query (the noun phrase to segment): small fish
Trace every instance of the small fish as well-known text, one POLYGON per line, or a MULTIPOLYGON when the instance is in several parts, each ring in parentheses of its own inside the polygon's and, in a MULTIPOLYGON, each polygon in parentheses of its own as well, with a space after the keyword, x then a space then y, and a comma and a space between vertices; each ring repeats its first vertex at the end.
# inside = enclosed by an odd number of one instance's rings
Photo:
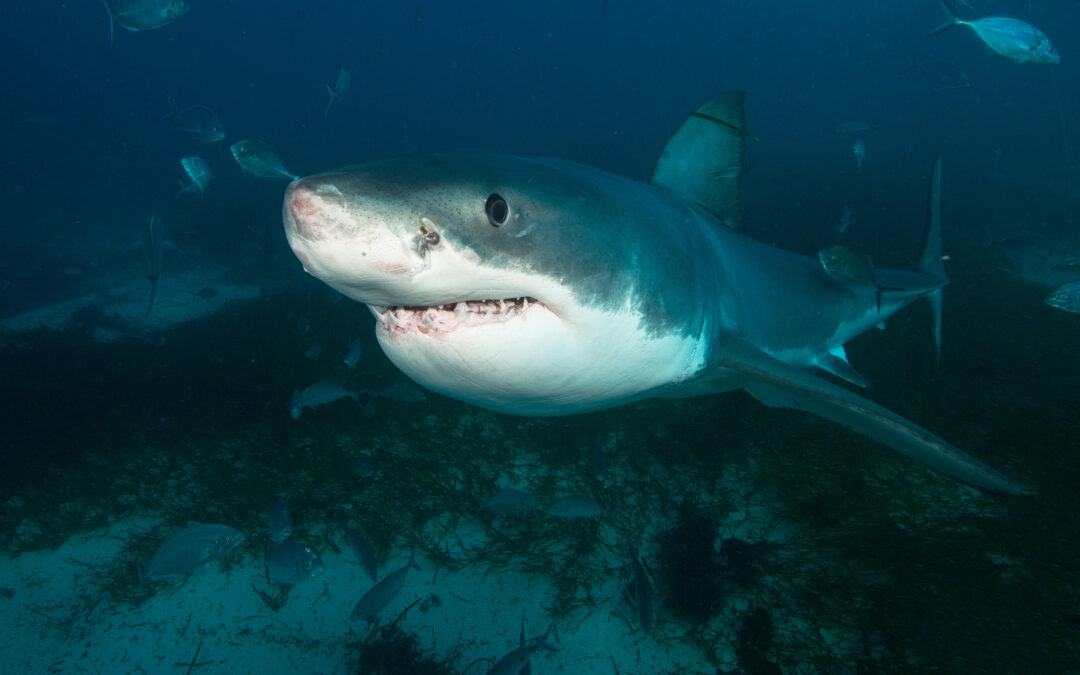
POLYGON ((1060 56, 1056 51, 1048 37, 1039 29, 1023 21, 1006 17, 988 17, 969 21, 960 19, 945 0, 940 1, 947 18, 943 24, 931 31, 930 35, 938 34, 954 26, 960 25, 969 27, 982 42, 994 52, 1020 63, 1055 64, 1060 62, 1060 56))
POLYGON ((631 548, 630 554, 633 571, 633 577, 631 587, 639 619, 643 630, 646 634, 650 634, 654 621, 654 608, 651 584, 642 559, 636 549, 631 548))
POLYGON ((196 156, 187 157, 181 158, 180 163, 188 182, 181 181, 182 188, 177 197, 190 192, 197 192, 200 197, 203 196, 207 188, 213 177, 208 164, 203 158, 196 156))
POLYGON ((149 316, 152 308, 161 274, 162 256, 165 242, 161 220, 156 215, 152 215, 143 239, 143 249, 144 257, 147 263, 148 271, 146 277, 151 282, 151 291, 145 316, 149 316))
POLYGON ((825 271, 836 281, 846 286, 870 286, 876 288, 878 308, 880 311, 883 289, 876 280, 876 274, 869 256, 843 244, 822 249, 817 256, 825 271))
POLYGON ((205 524, 192 521, 185 526, 175 528, 159 547, 152 557, 146 568, 139 576, 142 581, 161 579, 191 571, 223 556, 243 542, 244 536, 241 532, 225 525, 205 524))
POLYGON ((837 235, 845 235, 855 221, 852 210, 849 206, 845 204, 842 209, 840 219, 837 228, 837 235))
POLYGON ((332 86, 328 83, 324 83, 330 95, 330 99, 325 109, 324 116, 328 115, 330 109, 334 102, 347 94, 351 88, 351 76, 348 70, 342 67, 339 71, 335 86, 332 86))
POLYGON ((555 624, 553 622, 542 637, 540 641, 533 645, 518 647, 505 655, 489 670, 488 675, 518 675, 528 665, 532 653, 541 648, 548 648, 548 638, 555 624))
POLYGON ((995 247, 1003 251, 1023 278, 1034 283, 1049 287, 1057 287, 1070 282, 1080 280, 1080 260, 1068 244, 1038 235, 1016 235, 1000 240, 992 239, 986 248, 995 247))
POLYGON ((602 505, 591 496, 582 494, 572 494, 556 500, 546 511, 549 515, 565 518, 589 518, 601 516, 602 505))
POLYGON ((107 10, 109 16, 110 38, 110 46, 114 40, 114 23, 130 31, 140 31, 161 28, 177 20, 187 13, 190 8, 186 0, 116 0, 115 4, 111 4, 106 0, 102 0, 107 10))
POLYGON ((321 380, 300 391, 294 391, 290 401, 289 408, 293 419, 298 419, 302 413, 304 407, 313 408, 335 402, 345 398, 351 398, 357 401, 357 394, 346 390, 339 384, 326 380, 321 380))
POLYGON ((290 537, 293 531, 293 522, 288 507, 288 495, 276 497, 272 503, 269 515, 269 533, 270 539, 273 543, 278 544, 282 543, 290 537))
POLYGON ((970 86, 970 82, 962 69, 948 61, 941 60, 927 61, 919 63, 912 52, 908 50, 909 63, 908 67, 898 73, 903 74, 916 70, 927 80, 938 87, 947 88, 965 88, 970 86))
POLYGON ((834 128, 834 133, 837 135, 853 135, 867 131, 873 128, 870 124, 859 122, 840 122, 834 128))
POLYGON ((213 143, 224 139, 226 135, 224 126, 215 112, 209 107, 197 104, 183 110, 178 110, 173 99, 169 96, 170 112, 162 117, 160 121, 165 121, 175 119, 179 122, 181 129, 187 132, 196 140, 206 143, 213 143))
POLYGON ((322 347, 320 341, 315 341, 307 350, 304 355, 305 358, 311 360, 317 360, 321 355, 322 347))
POLYGON ((302 542, 284 542, 277 544, 266 556, 266 572, 268 580, 272 583, 290 585, 294 585, 325 572, 326 566, 322 560, 302 542))
POLYGON ((357 560, 366 573, 373 582, 377 580, 377 553, 362 529, 344 525, 343 529, 348 540, 352 551, 357 560))
POLYGON ((426 397, 424 393, 414 385, 405 381, 399 381, 390 384, 380 391, 373 393, 371 399, 381 398, 393 402, 410 404, 425 401, 426 397))
POLYGON ((374 476, 374 469, 371 456, 364 453, 358 453, 352 457, 352 466, 354 474, 363 479, 374 476))
POLYGON ((1047 296, 1044 301, 1046 305, 1065 311, 1075 313, 1080 313, 1080 279, 1063 285, 1056 289, 1047 296))
POLYGON ((350 368, 354 368, 358 365, 363 353, 362 342, 361 338, 358 338, 349 343, 344 359, 344 364, 350 368))
POLYGON ((249 139, 244 139, 230 146, 230 150, 234 158, 243 170, 257 176, 267 178, 289 178, 295 180, 299 176, 288 171, 272 147, 264 141, 249 139))
POLYGON ((853 145, 853 154, 857 172, 861 172, 861 168, 866 156, 866 147, 864 142, 861 137, 856 139, 853 145))
POLYGON ((607 460, 605 452, 605 442, 606 440, 604 432, 598 432, 595 438, 592 450, 591 464, 594 475, 601 484, 604 484, 604 479, 607 469, 607 460))
POLYGON ((503 514, 517 514, 541 510, 542 506, 530 492, 509 488, 504 488, 482 505, 480 509, 486 509, 503 514))
POLYGON ((412 550, 408 564, 387 575, 364 594, 354 607, 349 617, 350 621, 359 621, 373 618, 399 595, 404 586, 410 567, 421 569, 415 562, 415 550, 412 550))

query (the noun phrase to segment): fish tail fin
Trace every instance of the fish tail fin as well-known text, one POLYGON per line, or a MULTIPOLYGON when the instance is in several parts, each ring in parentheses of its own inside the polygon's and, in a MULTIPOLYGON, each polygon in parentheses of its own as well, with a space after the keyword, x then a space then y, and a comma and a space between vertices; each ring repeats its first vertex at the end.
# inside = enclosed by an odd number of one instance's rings
POLYGON ((989 240, 987 244, 985 244, 984 249, 994 248, 998 243, 998 242, 992 230, 989 233, 989 240))
POLYGON ((330 98, 324 112, 324 117, 327 116, 334 102, 336 95, 335 91, 329 84, 324 82, 330 94, 330 98))
POLYGON ((914 70, 918 67, 916 59, 914 55, 909 49, 905 49, 909 60, 909 65, 897 74, 904 74, 910 72, 914 70))
POLYGON ((170 112, 160 118, 162 122, 172 119, 177 118, 179 114, 174 100, 170 95, 168 98, 170 108, 170 112))
POLYGON ((155 299, 157 288, 157 278, 152 276, 147 276, 151 283, 151 291, 146 312, 144 316, 148 317, 152 309, 153 304, 155 299))
POLYGON ((107 10, 109 23, 110 41, 110 47, 112 47, 114 42, 114 25, 115 21, 113 9, 107 0, 102 0, 107 10))
MULTIPOLYGON (((941 184, 941 155, 939 151, 935 157, 932 170, 928 209, 927 222, 921 255, 916 265, 919 271, 947 280, 943 265, 942 254, 940 200, 941 184)), ((940 287, 925 296, 930 305, 933 323, 933 332, 936 349, 937 361, 940 362, 941 348, 941 329, 942 291, 940 287)))
POLYGON ((940 0, 942 8, 946 15, 946 21, 931 31, 928 35, 931 36, 938 34, 960 23, 961 22, 955 11, 945 0, 940 0))

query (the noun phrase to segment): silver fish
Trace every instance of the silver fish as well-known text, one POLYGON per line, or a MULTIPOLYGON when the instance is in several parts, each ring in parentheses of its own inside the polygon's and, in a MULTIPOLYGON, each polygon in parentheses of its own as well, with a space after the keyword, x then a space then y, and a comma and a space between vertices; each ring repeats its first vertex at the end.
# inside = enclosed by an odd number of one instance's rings
POLYGON ((873 266, 868 256, 848 246, 837 245, 820 250, 818 258, 826 272, 835 280, 845 285, 877 285, 873 266))
POLYGON ((1063 285, 1053 291, 1044 301, 1049 306, 1069 312, 1076 313, 1080 313, 1080 279, 1063 285))
POLYGON ((484 503, 481 508, 504 514, 517 514, 540 510, 542 506, 531 493, 506 487, 484 503))
POLYGON ((106 0, 102 0, 107 10, 109 16, 110 38, 110 46, 114 40, 114 23, 130 31, 140 31, 161 28, 177 20, 187 13, 190 8, 186 0, 117 0, 113 5, 106 0))
POLYGON ((598 432, 595 438, 592 450, 591 463, 593 474, 602 485, 604 483, 604 479, 607 469, 607 460, 605 450, 605 442, 606 440, 604 432, 598 432))
POLYGON ((363 354, 362 342, 361 338, 358 338, 349 343, 344 359, 344 362, 347 367, 353 368, 357 366, 363 354))
POLYGON ((289 538, 293 531, 293 522, 288 507, 288 495, 276 497, 271 506, 269 516, 269 532, 270 540, 276 544, 280 544, 289 538))
POLYGON ((415 550, 412 550, 408 563, 402 567, 389 574, 376 584, 364 594, 354 607, 349 617, 350 621, 359 621, 373 618, 399 595, 405 583, 410 567, 421 569, 415 562, 415 550))
POLYGON ((361 566, 372 581, 377 581, 377 553, 362 529, 344 525, 343 529, 350 545, 350 547, 361 566))
POLYGON ((842 209, 840 219, 837 228, 837 235, 844 235, 855 222, 852 209, 847 205, 845 204, 842 209))
POLYGON ((334 102, 347 94, 351 88, 351 75, 347 69, 340 68, 336 83, 333 87, 328 83, 324 83, 330 95, 330 99, 325 109, 324 116, 327 115, 334 102))
POLYGON ((1036 27, 1020 20, 1007 17, 988 17, 969 21, 960 19, 945 0, 940 1, 947 18, 945 22, 929 34, 935 35, 957 25, 968 26, 982 42, 994 52, 1020 63, 1055 64, 1060 62, 1060 57, 1046 35, 1036 27))
POLYGON ((290 585, 294 585, 324 572, 326 567, 323 561, 309 548, 301 542, 284 542, 278 544, 267 554, 266 563, 266 571, 268 580, 273 583, 290 585))
POLYGON ((1068 244, 1038 235, 1016 235, 1000 240, 992 239, 986 248, 995 247, 1003 251, 1022 277, 1030 282, 1049 287, 1057 287, 1080 279, 1080 260, 1068 244))
POLYGON ((539 649, 548 647, 548 638, 555 624, 552 623, 539 642, 533 645, 523 646, 513 650, 505 655, 493 666, 487 675, 518 675, 525 667, 529 666, 529 661, 532 653, 539 649))
POLYGON ((181 182, 182 188, 178 196, 191 192, 196 192, 201 196, 204 194, 213 177, 208 164, 203 158, 196 156, 187 157, 181 158, 180 164, 189 182, 185 183, 181 182))
POLYGON ((590 496, 582 494, 572 494, 556 500, 546 511, 550 515, 565 518, 586 518, 597 517, 601 515, 602 509, 600 502, 590 496))
POLYGON ((141 580, 147 581, 164 578, 191 571, 223 556, 243 542, 244 536, 241 532, 225 525, 207 524, 188 522, 186 526, 175 528, 159 547, 140 576, 141 580))
POLYGON ((272 147, 267 142, 251 139, 244 139, 230 146, 230 150, 235 160, 245 171, 257 176, 267 178, 289 178, 295 180, 299 176, 288 171, 272 147))
POLYGON ((146 317, 150 314, 156 294, 158 283, 161 275, 162 255, 165 243, 161 220, 156 215, 152 215, 143 239, 143 251, 148 270, 146 277, 151 282, 151 291, 146 312, 146 317))
POLYGON ((927 80, 938 87, 949 88, 965 88, 970 86, 970 82, 963 70, 949 61, 941 60, 918 62, 912 52, 908 50, 909 63, 908 67, 898 73, 903 74, 917 70, 927 80))
POLYGON ((654 607, 652 593, 652 589, 647 572, 637 550, 631 549, 631 557, 633 572, 632 588, 639 619, 643 630, 646 634, 650 633, 654 622, 654 607))
POLYGON ((170 112, 162 117, 161 121, 177 120, 182 130, 191 135, 194 139, 204 143, 213 143, 224 139, 226 135, 224 126, 216 112, 206 106, 197 104, 183 110, 178 110, 173 99, 169 96, 170 112))
POLYGON ((300 391, 294 391, 289 405, 290 413, 294 419, 298 419, 302 413, 304 407, 313 408, 338 401, 345 398, 351 398, 357 401, 357 394, 347 390, 339 384, 326 380, 321 380, 300 391))

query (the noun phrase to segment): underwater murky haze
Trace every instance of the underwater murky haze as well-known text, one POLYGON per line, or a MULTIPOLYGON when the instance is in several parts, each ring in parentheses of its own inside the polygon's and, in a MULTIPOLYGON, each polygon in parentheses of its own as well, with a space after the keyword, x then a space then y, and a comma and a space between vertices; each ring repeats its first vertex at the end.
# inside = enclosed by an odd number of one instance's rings
MULTIPOLYGON (((97 345, 89 316, 70 330, 20 334, 0 351, 3 548, 43 548, 154 504, 153 492, 127 483, 106 487, 115 466, 134 465, 145 447, 208 462, 215 443, 232 448, 246 482, 233 503, 207 509, 265 527, 253 513, 291 478, 312 520, 349 494, 328 463, 346 436, 360 445, 396 442, 422 455, 427 442, 438 466, 512 462, 507 446, 545 457, 544 470, 565 479, 599 430, 611 430, 615 464, 621 461, 620 523, 630 528, 641 504, 659 504, 668 520, 689 500, 722 519, 729 503, 767 494, 788 528, 760 538, 798 542, 772 550, 761 602, 807 631, 753 646, 785 672, 847 672, 853 669, 1062 672, 1078 658, 1077 496, 1078 316, 1042 304, 1047 291, 1020 278, 1000 251, 982 248, 991 238, 1033 232, 1076 247, 1080 151, 1067 143, 1080 135, 1080 8, 1067 0, 956 3, 962 17, 1009 15, 1041 27, 1062 57, 1058 65, 1019 64, 992 52, 965 26, 928 36, 945 18, 938 3, 687 2, 405 3, 193 1, 190 12, 171 25, 138 33, 117 28, 111 48, 106 9, 96 2, 9 2, 0 7, 6 91, 0 110, 0 287, 0 317, 101 290, 94 280, 113 273, 143 279, 142 260, 126 252, 155 213, 191 259, 166 259, 166 274, 196 266, 222 267, 260 289, 257 300, 177 328, 160 345, 138 337, 97 345), (377 348, 369 313, 303 273, 281 233, 281 198, 287 181, 245 177, 228 148, 242 137, 271 142, 289 171, 303 175, 384 156, 438 149, 473 149, 564 158, 646 181, 661 146, 689 112, 718 91, 747 90, 747 144, 743 205, 748 235, 810 255, 836 241, 845 204, 855 217, 843 239, 882 266, 903 267, 917 257, 933 153, 943 151, 944 246, 951 283, 944 293, 943 361, 935 366, 929 319, 920 303, 849 345, 850 360, 873 384, 867 395, 1039 490, 1039 496, 1017 500, 977 497, 837 425, 800 413, 765 408, 742 393, 540 421, 484 415, 497 434, 454 445, 427 435, 470 423, 477 410, 442 397, 368 418, 342 405, 289 419, 290 391, 338 369, 350 387, 379 388, 402 377, 377 348), (201 144, 166 119, 171 96, 179 106, 212 106, 226 127, 225 141, 201 144), (807 617, 868 635, 866 650, 849 643, 830 657, 813 645, 807 617), (181 156, 205 157, 215 176, 202 198, 176 197, 181 156), (942 88, 908 66, 908 49, 920 63, 945 60, 963 70, 971 86, 942 88), (343 66, 352 73, 352 88, 326 115, 327 87, 343 66), (361 367, 346 371, 337 356, 356 336, 368 338, 361 367), (94 517, 48 513, 51 496, 93 507, 94 517), (329 357, 304 359, 315 335, 329 357), (841 580, 852 569, 866 586, 846 590, 841 580), (858 137, 867 148, 860 172, 852 154, 858 137), (855 135, 836 132, 845 121, 869 125, 855 135), (693 496, 679 493, 679 475, 693 476, 693 496)), ((700 634, 702 665, 728 634, 700 634)), ((686 617, 669 605, 662 617, 680 631, 686 617)), ((389 526, 378 533, 388 542, 406 534, 389 526)), ((190 505, 167 512, 196 516, 190 505)), ((641 546, 655 553, 663 537, 641 546)))

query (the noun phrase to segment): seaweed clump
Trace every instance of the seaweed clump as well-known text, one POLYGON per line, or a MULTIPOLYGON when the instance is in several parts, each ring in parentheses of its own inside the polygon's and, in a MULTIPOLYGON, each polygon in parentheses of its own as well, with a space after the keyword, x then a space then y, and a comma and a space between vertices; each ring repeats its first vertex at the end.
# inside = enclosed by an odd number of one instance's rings
POLYGON ((351 671, 357 675, 457 675, 457 671, 448 663, 439 661, 431 656, 423 656, 416 636, 403 630, 393 623, 374 629, 357 647, 358 654, 355 668, 351 671))
POLYGON ((770 550, 769 544, 748 542, 737 538, 726 538, 721 542, 720 551, 721 555, 727 564, 731 577, 741 589, 751 589, 757 584, 764 566, 765 559, 770 550))
POLYGON ((718 535, 718 522, 716 517, 691 506, 684 505, 679 508, 679 518, 676 526, 661 535, 659 556, 667 594, 677 608, 687 620, 698 624, 706 622, 719 612, 724 568, 716 553, 715 542, 718 535))

